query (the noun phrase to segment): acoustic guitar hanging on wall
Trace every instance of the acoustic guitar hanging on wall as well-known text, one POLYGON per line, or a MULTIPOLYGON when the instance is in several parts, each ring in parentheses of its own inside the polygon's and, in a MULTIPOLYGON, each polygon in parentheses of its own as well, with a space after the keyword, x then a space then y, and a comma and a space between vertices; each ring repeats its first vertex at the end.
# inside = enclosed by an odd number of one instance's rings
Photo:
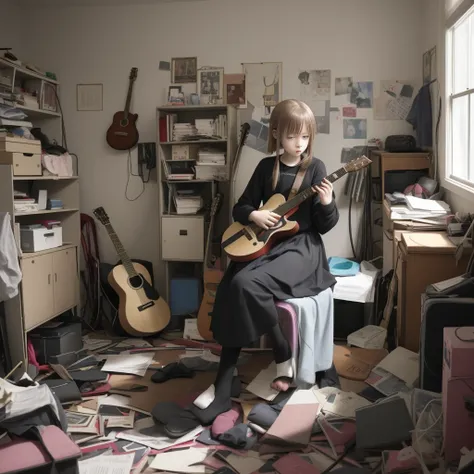
POLYGON ((139 134, 136 125, 138 114, 130 113, 130 107, 133 85, 137 77, 138 69, 134 67, 131 70, 129 78, 129 86, 124 110, 116 112, 113 117, 113 121, 108 130, 106 135, 106 139, 109 146, 116 150, 128 150, 134 147, 137 143, 139 139, 139 134))

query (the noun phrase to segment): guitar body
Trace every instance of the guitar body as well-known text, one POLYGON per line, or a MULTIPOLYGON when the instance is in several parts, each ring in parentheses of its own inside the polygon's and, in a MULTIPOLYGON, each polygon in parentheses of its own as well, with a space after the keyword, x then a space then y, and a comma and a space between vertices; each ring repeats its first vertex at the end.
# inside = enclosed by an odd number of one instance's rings
POLYGON ((153 287, 151 277, 147 269, 142 265, 133 261, 133 268, 139 276, 130 278, 124 266, 120 265, 115 266, 109 274, 108 281, 119 296, 119 307, 118 311, 120 323, 124 330, 129 334, 133 336, 144 336, 156 334, 161 331, 169 324, 170 318, 170 309, 168 305, 153 287))
POLYGON ((139 133, 137 129, 136 124, 138 118, 138 114, 133 114, 129 113, 125 118, 125 111, 119 111, 114 114, 112 123, 108 129, 106 136, 106 140, 110 147, 116 150, 127 150, 133 148, 138 143, 139 137, 139 133))
POLYGON ((208 341, 213 341, 213 334, 210 328, 212 316, 212 311, 214 306, 215 296, 217 288, 223 277, 224 273, 223 271, 216 269, 209 268, 205 270, 203 278, 204 282, 204 295, 199 310, 197 320, 197 329, 202 338, 208 341))
MULTIPOLYGON (((230 225, 223 235, 222 239, 223 249, 232 261, 244 262, 253 260, 267 253, 273 246, 278 241, 286 238, 297 233, 299 229, 299 224, 295 221, 289 221, 285 218, 297 211, 295 207, 292 212, 282 217, 275 227, 269 230, 259 229, 256 233, 251 226, 245 226, 237 222, 230 225), (224 245, 227 240, 236 238, 235 240, 227 245, 224 245), (240 237, 235 238, 240 234, 240 237)), ((275 194, 259 209, 273 211, 286 202, 285 197, 280 194, 275 194)))

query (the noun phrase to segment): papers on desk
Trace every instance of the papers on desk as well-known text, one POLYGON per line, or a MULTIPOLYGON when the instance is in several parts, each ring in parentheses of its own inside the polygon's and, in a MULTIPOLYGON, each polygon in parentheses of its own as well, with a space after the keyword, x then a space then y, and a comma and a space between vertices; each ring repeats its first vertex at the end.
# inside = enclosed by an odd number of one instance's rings
POLYGON ((405 196, 405 200, 406 204, 397 205, 393 205, 389 208, 391 212, 390 217, 393 220, 415 220, 415 221, 427 219, 436 223, 444 222, 445 218, 451 211, 449 205, 443 201, 439 201, 419 198, 414 196, 405 196))

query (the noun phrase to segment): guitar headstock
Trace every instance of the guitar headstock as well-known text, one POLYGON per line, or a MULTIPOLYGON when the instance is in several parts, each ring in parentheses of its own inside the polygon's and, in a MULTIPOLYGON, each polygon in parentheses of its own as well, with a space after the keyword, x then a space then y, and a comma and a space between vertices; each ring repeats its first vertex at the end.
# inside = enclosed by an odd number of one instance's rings
POLYGON ((105 210, 102 206, 99 207, 93 210, 94 215, 104 226, 110 224, 109 216, 108 215, 105 210))
POLYGON ((210 213, 211 217, 215 216, 219 210, 222 198, 222 195, 219 193, 217 193, 214 198, 211 205, 210 213))
POLYGON ((131 67, 130 75, 129 77, 130 81, 135 81, 137 77, 138 68, 134 67, 132 69, 131 67))
POLYGON ((344 166, 345 170, 349 173, 358 171, 368 166, 372 163, 372 160, 371 160, 364 155, 360 157, 351 161, 344 166))
POLYGON ((246 140, 250 131, 250 127, 249 123, 245 122, 241 125, 240 134, 240 142, 241 144, 245 143, 246 140))

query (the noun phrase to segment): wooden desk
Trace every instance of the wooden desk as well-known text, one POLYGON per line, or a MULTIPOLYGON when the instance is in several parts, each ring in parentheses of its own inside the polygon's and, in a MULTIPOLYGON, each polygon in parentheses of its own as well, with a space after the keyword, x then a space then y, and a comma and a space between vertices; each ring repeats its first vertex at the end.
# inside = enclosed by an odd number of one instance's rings
POLYGON ((415 352, 419 352, 419 343, 421 320, 421 296, 428 285, 454 277, 465 273, 469 257, 467 251, 457 265, 454 254, 456 248, 448 238, 446 232, 403 232, 398 247, 397 260, 394 264, 398 281, 397 320, 397 334, 398 344, 415 352))

